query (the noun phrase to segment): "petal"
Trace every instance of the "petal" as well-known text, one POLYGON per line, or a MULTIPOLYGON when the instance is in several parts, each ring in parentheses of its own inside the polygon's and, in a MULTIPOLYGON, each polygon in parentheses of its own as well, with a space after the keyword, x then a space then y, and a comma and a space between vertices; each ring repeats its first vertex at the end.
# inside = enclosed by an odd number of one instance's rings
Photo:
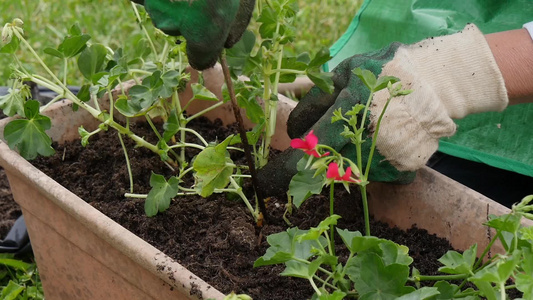
POLYGON ((307 154, 313 156, 317 158, 319 158, 322 156, 315 150, 317 149, 309 149, 307 150, 302 150, 307 154))
POLYGON ((346 170, 345 174, 342 176, 342 180, 347 181, 351 181, 350 179, 351 173, 352 175, 351 167, 348 167, 346 170))
POLYGON ((329 151, 319 156, 320 157, 324 157, 329 155, 331 153, 329 151))
POLYGON ((327 170, 326 177, 331 179, 335 179, 335 180, 339 178, 338 165, 336 162, 331 162, 333 163, 330 163, 327 170))
POLYGON ((314 130, 312 130, 306 135, 305 139, 306 143, 307 141, 308 149, 312 149, 315 148, 318 143, 318 138, 314 133, 313 134, 314 130))
POLYGON ((299 149, 309 149, 306 141, 302 140, 304 139, 294 138, 296 139, 292 139, 290 144, 292 148, 299 149))

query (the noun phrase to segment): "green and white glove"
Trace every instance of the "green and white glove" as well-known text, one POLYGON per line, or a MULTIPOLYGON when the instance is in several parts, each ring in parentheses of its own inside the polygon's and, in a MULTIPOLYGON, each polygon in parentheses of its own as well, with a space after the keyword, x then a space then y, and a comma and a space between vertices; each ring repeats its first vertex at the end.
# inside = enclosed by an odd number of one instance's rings
MULTIPOLYGON (((393 99, 389 105, 382 121, 376 144, 377 154, 373 159, 369 180, 374 181, 408 183, 414 178, 414 171, 424 166, 429 158, 438 149, 438 140, 442 137, 452 136, 457 128, 452 119, 462 118, 470 114, 488 111, 501 111, 508 105, 508 98, 502 76, 484 36, 475 25, 467 25, 462 31, 451 35, 427 39, 411 45, 395 43, 381 50, 348 58, 334 69, 335 92, 330 95, 315 87, 301 100, 291 114, 288 121, 288 133, 291 138, 299 138, 312 128, 320 143, 329 145, 355 162, 355 147, 340 134, 343 130, 342 122, 331 123, 332 114, 337 109, 347 112, 356 104, 365 104, 369 95, 368 89, 352 71, 358 67, 369 70, 377 76, 394 76, 400 79, 404 88, 414 90, 411 94, 393 99)), ((290 149, 259 171, 259 176, 269 180, 264 192, 271 195, 283 193, 287 188, 291 178, 296 172, 296 162, 304 155, 301 150, 290 149)), ((371 137, 379 116, 389 95, 386 89, 375 94, 370 110, 368 122, 365 126, 363 149, 363 165, 365 165, 371 143, 371 137)))
POLYGON ((212 67, 216 62, 224 47, 230 48, 239 41, 250 21, 255 4, 255 0, 132 0, 133 2, 144 5, 155 27, 170 35, 177 36, 183 36, 187 42, 187 53, 191 66, 199 71, 212 67))

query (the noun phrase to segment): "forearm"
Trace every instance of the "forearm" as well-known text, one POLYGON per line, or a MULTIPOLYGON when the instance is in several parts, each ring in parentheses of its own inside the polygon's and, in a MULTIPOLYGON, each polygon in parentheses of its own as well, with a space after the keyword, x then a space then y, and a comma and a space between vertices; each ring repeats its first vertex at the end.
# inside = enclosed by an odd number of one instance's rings
POLYGON ((484 35, 487 41, 503 77, 509 98, 509 105, 529 102, 533 102, 533 41, 526 29, 519 29, 484 35))

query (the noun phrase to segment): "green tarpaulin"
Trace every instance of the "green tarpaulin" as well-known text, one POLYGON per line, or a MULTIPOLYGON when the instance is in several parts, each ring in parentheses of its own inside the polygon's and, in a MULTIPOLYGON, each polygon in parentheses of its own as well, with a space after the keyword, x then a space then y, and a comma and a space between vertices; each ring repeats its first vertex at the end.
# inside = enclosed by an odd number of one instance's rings
MULTIPOLYGON (((345 33, 331 48, 332 60, 323 67, 326 71, 330 70, 347 57, 381 48, 395 41, 406 43, 413 43, 428 37, 444 35, 459 31, 468 23, 474 23, 485 33, 490 33, 521 28, 523 24, 533 20, 533 0, 366 0, 345 33)), ((508 107, 503 113, 485 113, 472 115, 457 121, 458 131, 453 137, 441 139, 439 151, 454 156, 486 164, 533 177, 533 104, 522 104, 508 107)))

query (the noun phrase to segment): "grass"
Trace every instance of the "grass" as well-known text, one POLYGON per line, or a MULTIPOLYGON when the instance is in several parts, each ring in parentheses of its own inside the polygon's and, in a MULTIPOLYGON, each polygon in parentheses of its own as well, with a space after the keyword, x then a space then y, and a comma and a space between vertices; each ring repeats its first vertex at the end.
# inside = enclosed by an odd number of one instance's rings
MULTIPOLYGON (((59 0, 55 1, 35 0, 16 0, 12 1, 0 1, 0 21, 2 25, 16 17, 22 19, 25 23, 25 32, 31 45, 41 54, 45 47, 56 48, 66 34, 71 25, 77 22, 84 32, 92 35, 92 43, 100 43, 115 49, 122 45, 132 45, 142 37, 142 33, 136 23, 130 2, 126 0, 115 1, 101 0, 59 0)), ((296 21, 297 29, 297 36, 294 48, 295 53, 308 52, 314 52, 322 46, 329 47, 340 37, 348 26, 363 0, 336 0, 332 1, 318 0, 298 0, 300 8, 296 21)), ((0 85, 6 85, 10 71, 11 57, 0 53, 0 85)), ((57 66, 53 71, 62 76, 62 68, 55 58, 44 53, 43 57, 49 66, 57 66)), ((26 56, 22 61, 29 70, 34 70, 38 68, 35 58, 26 56)), ((79 74, 68 71, 68 83, 72 85, 80 85, 79 74)))

